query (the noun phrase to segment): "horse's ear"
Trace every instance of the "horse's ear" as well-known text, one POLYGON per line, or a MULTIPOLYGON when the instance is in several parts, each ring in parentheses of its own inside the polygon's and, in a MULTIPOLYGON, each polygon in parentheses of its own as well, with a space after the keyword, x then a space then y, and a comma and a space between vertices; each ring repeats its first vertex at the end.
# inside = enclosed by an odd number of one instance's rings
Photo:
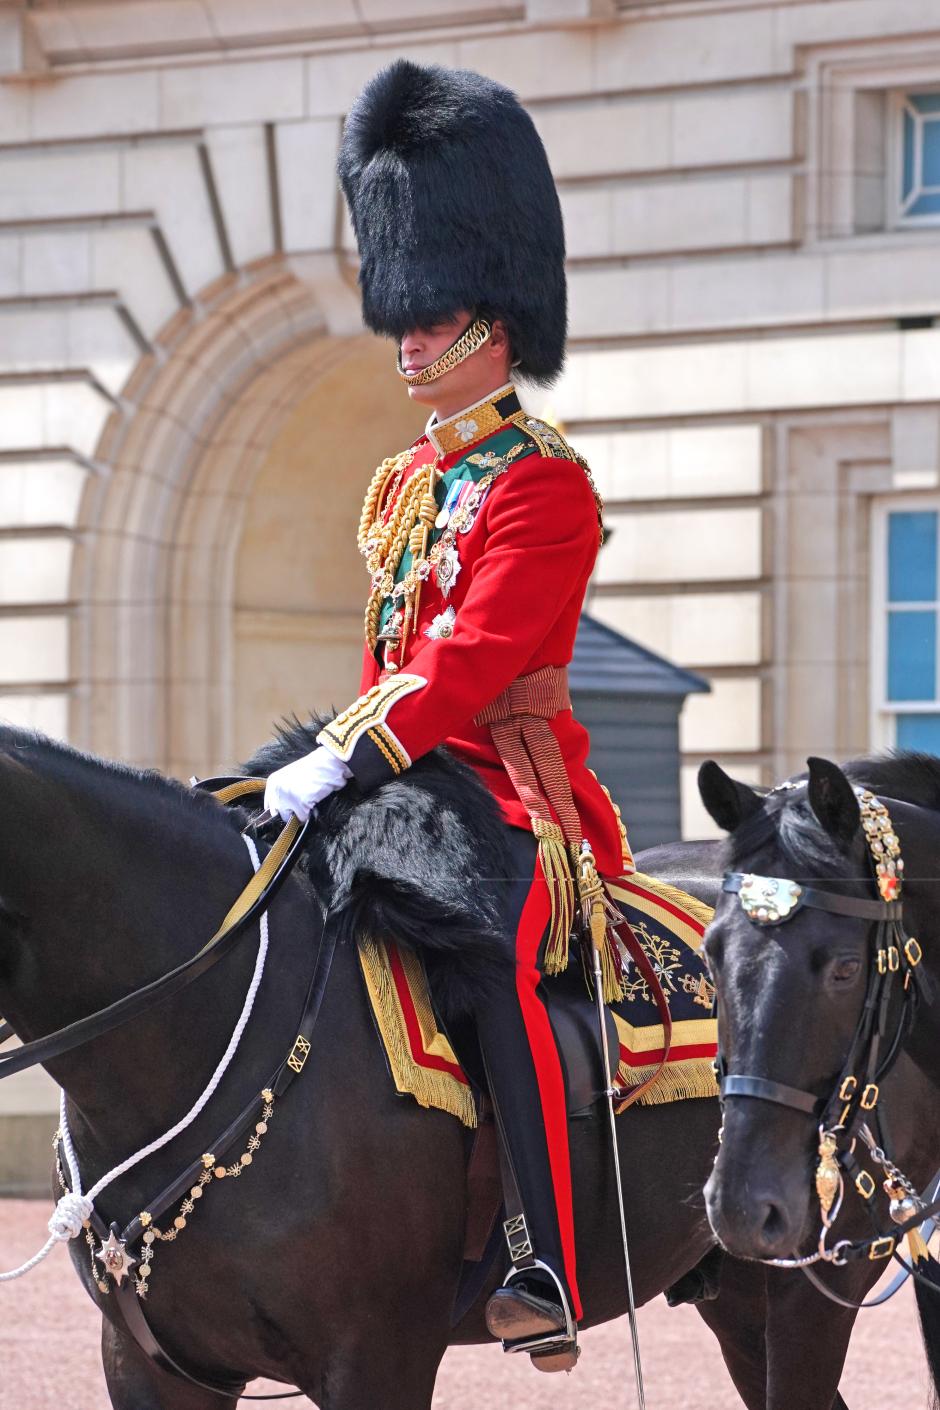
POLYGON ((819 757, 810 757, 807 761, 809 770, 808 799, 813 812, 825 831, 844 844, 850 842, 859 828, 860 820, 859 804, 849 780, 837 764, 819 757))
POLYGON ((700 767, 698 775, 698 786, 704 806, 715 822, 727 832, 732 832, 746 819, 762 808, 762 799, 747 785, 733 779, 713 760, 706 760, 700 767))

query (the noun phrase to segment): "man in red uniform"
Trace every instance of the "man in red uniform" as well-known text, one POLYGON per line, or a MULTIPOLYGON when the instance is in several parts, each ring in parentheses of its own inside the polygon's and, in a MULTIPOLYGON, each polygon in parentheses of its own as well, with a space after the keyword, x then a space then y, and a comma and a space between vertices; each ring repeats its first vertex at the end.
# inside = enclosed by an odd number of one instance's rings
MULTIPOLYGON (((399 370, 411 397, 433 409, 425 432, 412 446, 380 465, 365 497, 358 538, 373 584, 366 611, 362 694, 320 732, 316 751, 271 776, 265 806, 302 817, 352 775, 363 789, 376 788, 440 743, 474 766, 501 804, 513 870, 507 932, 515 937, 514 980, 479 1004, 473 1015, 508 1158, 524 1211, 506 1223, 512 1269, 486 1310, 489 1328, 509 1350, 527 1350, 542 1369, 569 1369, 577 1358, 578 1297, 563 1072, 542 998, 542 974, 564 970, 578 910, 603 905, 596 875, 616 877, 633 868, 624 832, 610 798, 586 765, 589 737, 571 713, 566 677, 584 596, 601 540, 601 504, 586 466, 555 429, 523 411, 510 376, 548 383, 562 367, 566 330, 564 239, 558 200, 542 145, 530 119, 509 90, 472 72, 420 67, 401 60, 373 78, 347 119, 339 167, 360 249, 364 321, 399 343, 399 370)), ((607 931, 605 996, 619 992, 619 951, 607 931)))

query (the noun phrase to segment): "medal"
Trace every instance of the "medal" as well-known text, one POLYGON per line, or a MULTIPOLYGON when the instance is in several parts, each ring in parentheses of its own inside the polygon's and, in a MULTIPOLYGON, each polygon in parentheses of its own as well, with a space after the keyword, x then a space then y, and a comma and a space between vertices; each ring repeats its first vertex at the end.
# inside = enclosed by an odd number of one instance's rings
POLYGON ((451 543, 443 544, 435 565, 437 583, 442 595, 446 598, 449 594, 460 571, 461 566, 457 549, 451 538, 451 543))

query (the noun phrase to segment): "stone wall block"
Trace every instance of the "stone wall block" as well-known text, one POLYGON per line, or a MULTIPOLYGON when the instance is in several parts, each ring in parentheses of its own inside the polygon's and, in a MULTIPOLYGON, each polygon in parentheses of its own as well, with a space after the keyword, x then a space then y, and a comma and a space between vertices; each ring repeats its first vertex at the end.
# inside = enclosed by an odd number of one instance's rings
POLYGON ((122 151, 123 196, 121 208, 128 211, 154 210, 181 277, 189 293, 193 295, 224 272, 220 247, 212 216, 208 193, 195 146, 189 143, 175 142, 130 147, 122 151))
POLYGON ((331 249, 335 242, 340 196, 335 174, 335 166, 341 127, 336 119, 316 119, 302 122, 277 124, 276 143, 284 238, 287 247, 297 251, 331 249))
POLYGON ((239 125, 231 127, 210 127, 205 135, 233 257, 237 264, 243 265, 272 253, 274 242, 271 213, 271 196, 264 127, 239 125))
POLYGON ((673 145, 671 138, 673 105, 665 100, 626 99, 563 105, 533 105, 532 116, 543 139, 556 180, 573 177, 622 175, 667 168, 671 165, 673 145))
POLYGON ((40 231, 30 231, 22 239, 22 293, 40 295, 81 293, 93 287, 91 257, 91 238, 88 231, 81 230, 59 231, 40 231))
POLYGON ((20 617, 10 616, 0 617, 0 685, 40 684, 63 682, 69 680, 68 635, 68 619, 65 615, 31 616, 20 617))
POLYGON ((662 19, 645 18, 599 30, 594 35, 594 88, 619 91, 628 86, 631 74, 642 75, 643 87, 686 87, 696 84, 777 75, 791 71, 793 53, 776 39, 774 10, 764 9, 749 11, 738 10, 670 18, 666 34, 662 19))
POLYGON ((156 71, 137 70, 124 72, 102 72, 37 79, 31 86, 31 136, 33 140, 69 139, 155 131, 159 127, 158 76, 156 71))
POLYGON ((759 327, 797 322, 812 322, 822 318, 827 290, 827 262, 823 256, 802 252, 798 255, 773 252, 757 257, 748 252, 738 258, 709 261, 698 259, 675 263, 669 270, 672 305, 670 326, 676 330, 699 328, 759 327))
POLYGON ((762 724, 762 690, 760 678, 756 677, 723 677, 711 679, 711 693, 688 696, 679 721, 680 747, 683 752, 706 753, 727 751, 756 752, 761 748, 762 724))
POLYGON ((743 579, 758 578, 761 574, 761 511, 758 507, 670 511, 657 514, 632 515, 614 511, 605 517, 612 531, 610 542, 605 546, 598 565, 597 580, 601 584, 743 579))
POLYGON ((261 60, 232 59, 227 62, 164 68, 160 73, 160 106, 161 126, 169 129, 300 118, 304 115, 304 62, 300 57, 284 57, 261 60))
POLYGON ((940 411, 937 406, 894 407, 890 418, 892 477, 896 489, 934 488, 940 485, 940 411))
POLYGON ((20 461, 0 461, 0 528, 18 528, 53 524, 71 528, 76 524, 79 504, 88 474, 81 465, 69 460, 24 459, 20 461))
POLYGON ((568 274, 569 308, 569 334, 572 339, 612 336, 634 336, 667 331, 671 325, 671 281, 674 271, 665 265, 650 264, 634 268, 611 265, 601 268, 571 267, 568 274))
POLYGON ((685 167, 789 160, 794 154, 794 93, 791 89, 775 86, 762 89, 729 90, 690 95, 672 101, 672 164, 685 167))
POLYGON ((60 148, 42 152, 29 149, 0 152, 0 220, 9 221, 87 214, 91 212, 109 212, 118 208, 120 195, 120 158, 117 150, 106 148, 65 151, 60 148))
POLYGON ((72 540, 70 536, 43 535, 32 538, 0 539, 0 601, 12 605, 62 603, 68 600, 72 553, 72 540))

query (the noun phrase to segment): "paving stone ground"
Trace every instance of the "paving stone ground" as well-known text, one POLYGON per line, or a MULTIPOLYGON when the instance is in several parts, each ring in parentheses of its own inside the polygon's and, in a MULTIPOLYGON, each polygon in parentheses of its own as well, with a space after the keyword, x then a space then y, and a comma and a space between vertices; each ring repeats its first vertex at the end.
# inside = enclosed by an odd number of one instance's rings
MULTIPOLYGON (((57 1249, 44 1264, 16 1284, 0 1285, 0 1410, 109 1410, 98 1353, 99 1316, 75 1279, 65 1252, 57 1249)), ((613 1410, 633 1410, 631 1358, 626 1323, 622 1321, 585 1333, 580 1366, 572 1376, 545 1377, 533 1371, 526 1360, 505 1358, 495 1347, 457 1348, 446 1356, 439 1378, 433 1410, 613 1410)), ((649 1410, 739 1410, 740 1406, 711 1335, 691 1308, 668 1309, 661 1298, 639 1311, 649 1410)), ((883 1309, 860 1314, 841 1389, 850 1410, 919 1410, 927 1405, 927 1377, 912 1298, 906 1289, 883 1309)), ((43 1242, 49 1210, 44 1202, 0 1200, 0 1270, 10 1268, 32 1255, 43 1242)), ((286 1402, 308 1410, 310 1401, 286 1402)))

